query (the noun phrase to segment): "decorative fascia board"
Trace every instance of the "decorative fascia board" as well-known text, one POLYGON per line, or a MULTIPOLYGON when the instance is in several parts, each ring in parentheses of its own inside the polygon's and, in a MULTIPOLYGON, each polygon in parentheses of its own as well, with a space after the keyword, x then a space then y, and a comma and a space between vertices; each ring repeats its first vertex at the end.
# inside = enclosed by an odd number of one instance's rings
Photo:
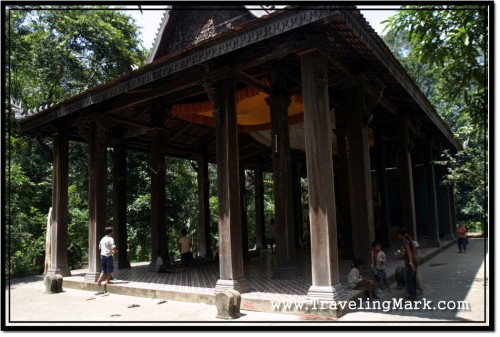
POLYGON ((339 14, 339 8, 335 6, 319 6, 315 9, 301 10, 287 10, 277 15, 272 15, 265 19, 258 20, 256 24, 248 29, 241 29, 194 47, 190 50, 162 61, 152 63, 144 67, 149 69, 136 76, 132 73, 125 75, 123 80, 105 89, 94 88, 75 101, 60 104, 57 109, 50 111, 39 116, 34 115, 27 119, 18 121, 21 132, 26 132, 60 118, 90 106, 104 101, 133 89, 181 71, 223 55, 301 27, 339 14))
POLYGON ((366 29, 353 15, 350 11, 340 11, 340 15, 343 19, 359 37, 371 50, 377 58, 389 71, 400 84, 411 96, 422 109, 428 117, 451 143, 457 149, 461 147, 451 131, 444 121, 439 116, 432 105, 422 93, 419 88, 395 58, 393 54, 388 52, 380 45, 381 39, 377 41, 373 37, 366 29))

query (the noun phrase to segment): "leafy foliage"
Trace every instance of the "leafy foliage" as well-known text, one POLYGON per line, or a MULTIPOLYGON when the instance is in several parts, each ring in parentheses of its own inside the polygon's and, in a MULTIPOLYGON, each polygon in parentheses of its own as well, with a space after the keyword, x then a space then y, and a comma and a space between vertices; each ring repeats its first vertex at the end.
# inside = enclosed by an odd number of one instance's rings
POLYGON ((78 9, 60 10, 56 8, 34 9, 13 8, 9 11, 10 17, 10 33, 7 38, 7 44, 10 48, 11 80, 11 96, 23 102, 26 108, 36 108, 42 105, 58 102, 91 88, 131 70, 133 65, 141 65, 145 58, 145 52, 139 48, 138 31, 132 18, 120 11, 108 10, 102 6, 89 8, 84 6, 78 9))
POLYGON ((487 208, 485 204, 487 196, 487 110, 488 29, 487 22, 487 7, 483 6, 403 6, 399 12, 387 21, 389 30, 384 39, 419 85, 424 93, 436 108, 438 112, 451 128, 463 147, 456 153, 445 152, 437 163, 449 166, 446 182, 454 185, 457 214, 458 220, 467 221, 471 227, 481 223, 484 229, 487 208))
POLYGON ((446 98, 453 101, 462 103, 460 113, 472 118, 474 123, 479 124, 484 120, 486 97, 487 74, 486 70, 487 64, 487 8, 483 6, 403 6, 400 12, 387 21, 394 33, 404 35, 412 46, 409 52, 409 57, 431 67, 437 67, 440 71, 439 93, 446 98))
MULTIPOLYGON (((43 6, 8 6, 7 11, 7 31, 5 37, 8 59, 6 70, 8 75, 7 88, 11 99, 15 99, 25 111, 61 101, 131 70, 133 65, 142 65, 146 59, 146 53, 141 47, 135 22, 123 11, 111 10, 104 6, 43 6)), ((47 214, 51 205, 52 157, 51 152, 52 140, 21 136, 13 115, 10 111, 5 111, 7 131, 6 171, 8 199, 6 217, 8 229, 5 233, 9 243, 9 261, 6 272, 13 277, 42 272, 47 214)), ((88 172, 87 149, 85 144, 70 142, 70 149, 68 243, 68 262, 71 268, 82 267, 87 260, 88 248, 88 172)))

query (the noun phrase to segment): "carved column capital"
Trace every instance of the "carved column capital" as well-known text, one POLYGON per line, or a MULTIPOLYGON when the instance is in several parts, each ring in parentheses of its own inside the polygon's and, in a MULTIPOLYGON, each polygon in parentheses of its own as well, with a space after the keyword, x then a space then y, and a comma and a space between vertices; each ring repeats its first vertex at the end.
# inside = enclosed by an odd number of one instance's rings
POLYGON ((220 82, 224 79, 229 78, 232 72, 232 68, 228 67, 224 67, 216 70, 211 71, 206 74, 201 81, 202 85, 205 89, 209 98, 213 105, 213 114, 216 121, 217 125, 222 125, 222 113, 221 109, 223 105, 222 99, 217 87, 220 82))
POLYGON ((278 94, 276 95, 272 95, 265 99, 266 103, 270 106, 283 106, 287 107, 290 106, 291 102, 292 102, 290 98, 286 95, 282 94, 278 94))

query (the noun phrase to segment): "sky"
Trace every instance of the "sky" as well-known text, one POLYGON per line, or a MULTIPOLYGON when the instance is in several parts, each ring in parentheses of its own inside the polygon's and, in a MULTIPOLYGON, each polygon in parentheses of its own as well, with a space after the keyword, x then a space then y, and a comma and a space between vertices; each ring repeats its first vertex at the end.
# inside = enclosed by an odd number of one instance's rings
MULTIPOLYGON (((141 6, 142 10, 142 14, 139 10, 137 6, 127 6, 131 15, 136 21, 142 32, 143 46, 148 49, 151 49, 164 14, 165 6, 141 6)), ((358 6, 364 16, 377 33, 381 34, 384 27, 381 22, 387 19, 391 15, 395 14, 395 9, 399 6, 358 6)))

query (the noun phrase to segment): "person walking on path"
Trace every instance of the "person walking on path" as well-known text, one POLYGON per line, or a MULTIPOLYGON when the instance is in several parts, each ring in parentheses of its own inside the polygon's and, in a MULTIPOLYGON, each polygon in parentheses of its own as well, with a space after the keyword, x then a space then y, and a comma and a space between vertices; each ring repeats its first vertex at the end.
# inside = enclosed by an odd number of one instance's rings
POLYGON ((463 222, 462 221, 456 231, 458 248, 459 249, 458 253, 464 253, 466 252, 467 238, 467 230, 463 222))
POLYGON ((114 240, 112 236, 113 231, 112 227, 105 227, 105 235, 100 241, 99 245, 100 253, 101 269, 101 273, 97 282, 97 284, 100 288, 102 282, 105 277, 106 279, 106 284, 109 284, 114 269, 113 262, 113 254, 118 252, 114 240))

